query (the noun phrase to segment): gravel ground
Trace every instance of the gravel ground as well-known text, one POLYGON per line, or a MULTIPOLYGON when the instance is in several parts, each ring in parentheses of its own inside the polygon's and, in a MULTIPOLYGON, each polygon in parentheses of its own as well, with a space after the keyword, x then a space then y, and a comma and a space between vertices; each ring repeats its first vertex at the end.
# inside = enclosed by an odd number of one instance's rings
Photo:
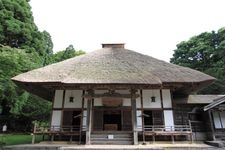
POLYGON ((141 145, 143 144, 137 145, 80 145, 61 143, 52 143, 50 144, 46 143, 38 144, 30 145, 32 144, 26 145, 18 145, 5 147, 4 150, 225 150, 225 146, 224 148, 221 148, 213 147, 203 143, 193 143, 191 144, 183 142, 177 142, 174 144, 162 142, 163 143, 158 142, 153 144, 151 143, 146 143, 146 145, 141 145))

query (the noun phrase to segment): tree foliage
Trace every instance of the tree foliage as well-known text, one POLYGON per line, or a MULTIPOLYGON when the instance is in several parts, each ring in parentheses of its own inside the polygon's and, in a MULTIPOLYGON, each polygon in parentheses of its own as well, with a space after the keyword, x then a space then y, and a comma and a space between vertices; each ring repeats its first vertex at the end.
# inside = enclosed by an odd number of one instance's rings
POLYGON ((55 54, 54 55, 52 60, 54 61, 52 62, 59 62, 70 58, 84 54, 85 54, 85 52, 81 50, 76 51, 73 46, 74 45, 70 45, 64 50, 60 51, 55 54))
MULTIPOLYGON (((40 32, 36 26, 34 22, 30 6, 27 0, 0 0, 0 106, 2 110, 2 114, 0 118, 0 124, 4 122, 12 122, 12 120, 26 120, 28 124, 35 119, 43 119, 50 115, 50 103, 46 101, 41 101, 40 104, 37 104, 38 98, 32 95, 31 95, 15 85, 11 80, 11 78, 21 73, 26 72, 32 69, 40 67, 51 63, 53 54, 52 47, 53 49, 53 43, 52 43, 50 34, 46 31, 40 32)), ((9 123, 9 130, 13 125, 9 123)), ((15 126, 16 129, 19 126, 15 126)))
POLYGON ((206 73, 217 78, 218 80, 213 84, 207 88, 201 91, 200 92, 200 93, 204 93, 221 94, 225 93, 225 39, 225 28, 221 28, 216 33, 215 31, 209 32, 205 32, 191 38, 188 41, 184 41, 178 44, 177 43, 177 48, 174 52, 173 56, 170 61, 175 64, 192 68, 206 73))
POLYGON ((82 51, 76 51, 71 44, 69 47, 68 47, 63 51, 53 54, 53 45, 50 34, 46 31, 40 32, 36 26, 34 22, 30 6, 27 0, 0 0, 0 111, 0 124, 7 123, 10 130, 23 130, 25 129, 20 127, 26 125, 26 129, 30 129, 32 124, 31 123, 35 120, 41 121, 49 119, 51 107, 51 103, 36 96, 28 93, 19 87, 18 87, 12 82, 11 78, 21 73, 53 63, 57 62, 76 56, 80 55, 85 53, 82 51))
POLYGON ((26 96, 21 93, 23 93, 20 89, 16 89, 16 87, 11 80, 11 76, 12 77, 20 73, 36 68, 40 66, 37 62, 40 60, 35 55, 35 53, 25 53, 25 51, 20 49, 7 47, 1 45, 0 48, 0 102, 6 101, 9 103, 6 105, 12 106, 16 101, 18 97, 19 99, 19 95, 23 97, 26 96))
POLYGON ((29 3, 25 0, 0 0, 0 44, 7 46, 9 46, 15 48, 25 49, 29 53, 33 52, 37 52, 40 56, 44 56, 41 58, 43 64, 47 64, 49 58, 48 56, 52 54, 52 48, 53 46, 50 35, 47 31, 40 32, 34 22, 34 21, 29 3))

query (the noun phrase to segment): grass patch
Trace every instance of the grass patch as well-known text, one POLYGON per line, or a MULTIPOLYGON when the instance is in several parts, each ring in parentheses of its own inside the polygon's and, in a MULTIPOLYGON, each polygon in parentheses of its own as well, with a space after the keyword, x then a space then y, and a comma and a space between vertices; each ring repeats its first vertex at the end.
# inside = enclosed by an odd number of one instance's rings
MULTIPOLYGON (((32 139, 32 135, 28 134, 0 134, 0 145, 12 145, 27 144, 31 144, 32 139)), ((36 136, 36 140, 35 141, 36 143, 41 141, 41 136, 36 136)))

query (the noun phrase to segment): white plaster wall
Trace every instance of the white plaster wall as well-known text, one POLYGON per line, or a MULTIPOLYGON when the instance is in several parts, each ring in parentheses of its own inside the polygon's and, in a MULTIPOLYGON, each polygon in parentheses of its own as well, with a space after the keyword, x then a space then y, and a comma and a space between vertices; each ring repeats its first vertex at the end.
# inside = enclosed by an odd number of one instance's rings
POLYGON ((53 109, 52 114, 51 126, 58 126, 58 128, 61 124, 61 119, 62 111, 60 110, 54 110, 53 109))
POLYGON ((143 90, 143 108, 161 108, 160 92, 160 90, 143 90), (151 97, 153 96, 157 97, 156 98, 155 102, 151 102, 151 97))
POLYGON ((65 108, 82 108, 82 97, 83 91, 81 90, 66 90, 65 95, 64 109, 65 108), (69 99, 70 97, 74 97, 74 98, 73 102, 70 102, 69 99))
POLYGON ((63 94, 63 90, 56 90, 55 93, 54 99, 54 103, 53 108, 62 108, 63 94))
POLYGON ((87 122, 86 124, 87 120, 87 111, 85 109, 83 112, 83 120, 82 125, 84 128, 82 129, 86 129, 87 122))
POLYGON ((164 110, 164 125, 167 126, 174 126, 174 124, 173 111, 171 110, 164 110))
POLYGON ((225 112, 217 112, 213 112, 213 114, 214 124, 215 128, 222 128, 223 125, 223 128, 225 128, 225 112), (220 121, 219 114, 220 113, 221 119, 221 121, 220 121), (221 122, 222 121, 222 125, 221 127, 221 122))
POLYGON ((163 103, 163 107, 166 108, 172 108, 171 96, 170 91, 169 89, 163 89, 162 91, 163 103))
POLYGON ((138 110, 136 111, 137 123, 137 127, 138 131, 141 131, 142 129, 142 119, 141 114, 142 114, 140 110, 138 110))

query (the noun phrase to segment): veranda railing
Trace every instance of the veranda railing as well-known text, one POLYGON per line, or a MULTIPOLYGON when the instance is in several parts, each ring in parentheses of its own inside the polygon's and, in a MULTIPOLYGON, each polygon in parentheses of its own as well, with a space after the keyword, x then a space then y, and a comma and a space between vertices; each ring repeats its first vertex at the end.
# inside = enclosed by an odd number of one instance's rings
POLYGON ((152 136, 153 142, 155 142, 155 137, 158 136, 171 136, 171 139, 174 144, 174 136, 179 136, 183 135, 191 137, 190 138, 191 143, 192 141, 192 129, 191 124, 188 125, 175 125, 171 126, 159 125, 144 125, 143 132, 143 141, 145 141, 145 136, 152 136))

